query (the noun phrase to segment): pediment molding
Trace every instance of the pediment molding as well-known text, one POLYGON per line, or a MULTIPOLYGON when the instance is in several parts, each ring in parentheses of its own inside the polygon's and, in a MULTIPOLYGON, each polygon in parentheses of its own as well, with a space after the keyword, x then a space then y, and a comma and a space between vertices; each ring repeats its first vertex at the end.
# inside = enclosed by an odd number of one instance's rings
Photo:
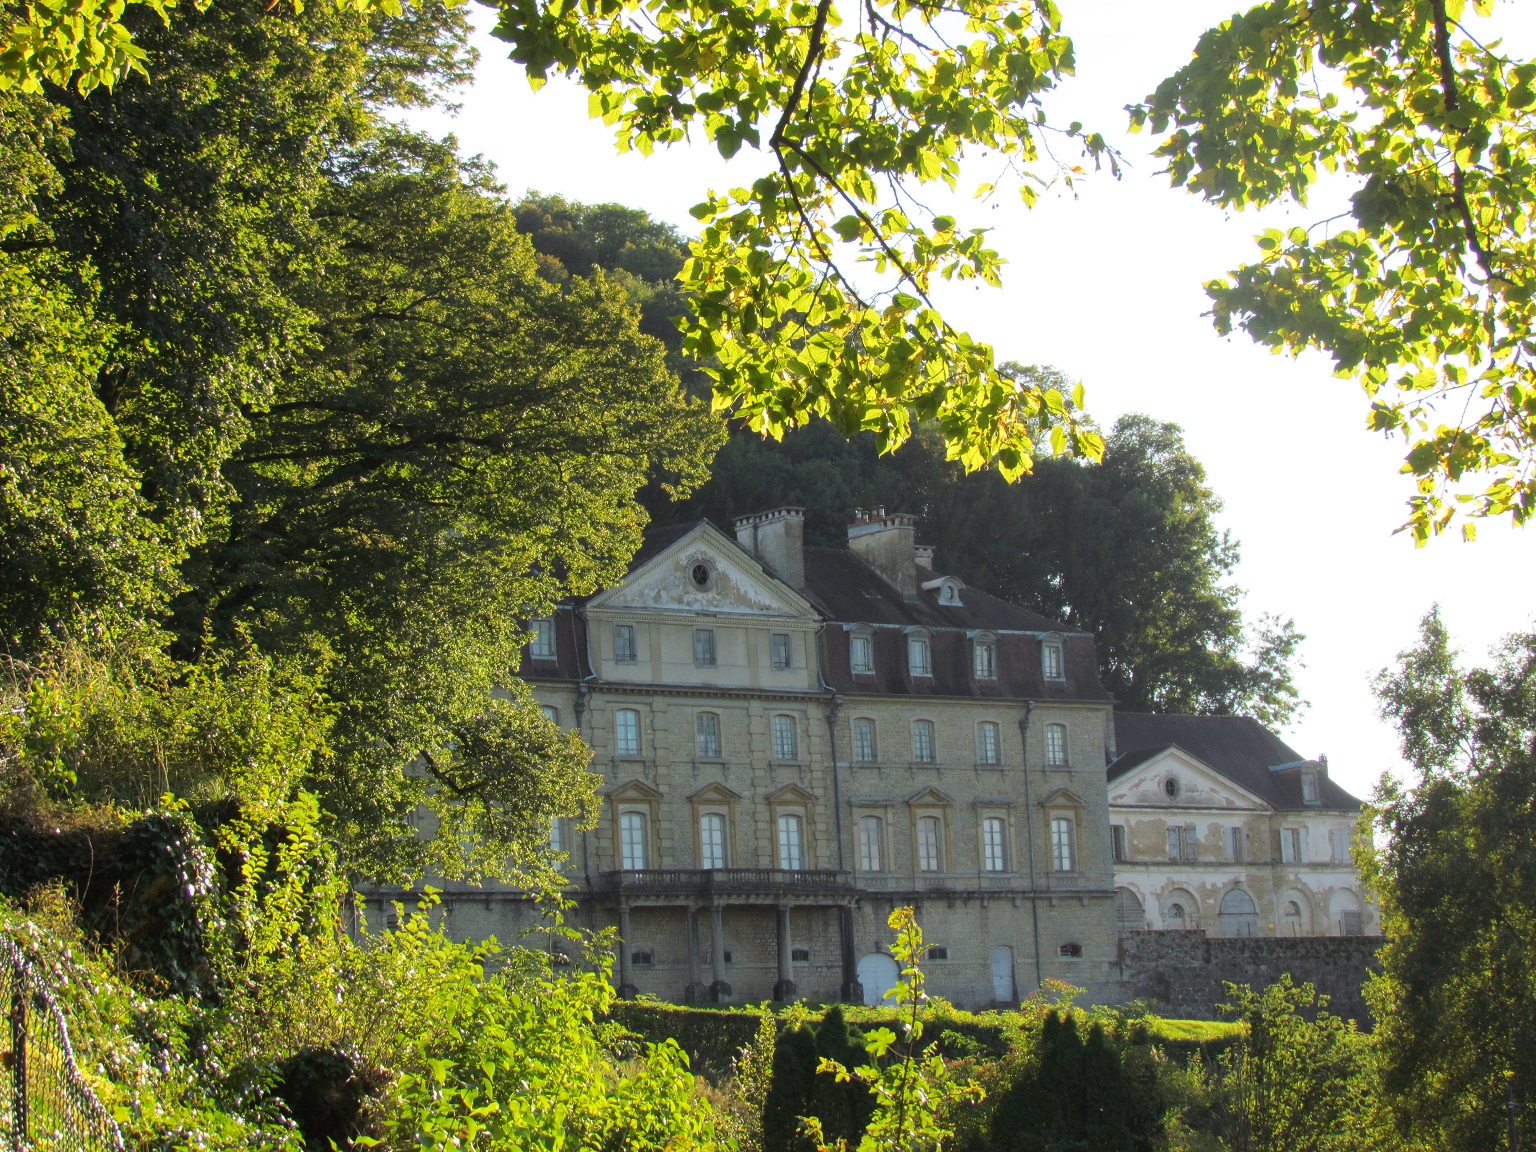
POLYGON ((1217 768, 1177 745, 1173 745, 1161 751, 1133 769, 1109 782, 1110 806, 1155 810, 1176 810, 1182 807, 1204 810, 1223 809, 1221 805, 1192 803, 1180 804, 1180 798, 1168 799, 1160 791, 1159 784, 1172 770, 1197 779, 1208 789, 1218 794, 1224 794, 1239 802, 1238 808, 1269 812, 1275 809, 1270 802, 1237 783, 1217 768), (1146 791, 1150 793, 1145 801, 1129 798, 1139 791, 1146 791))
POLYGON ((613 801, 633 801, 658 802, 663 799, 663 793, 641 779, 634 778, 615 786, 606 794, 613 801))
POLYGON ((915 807, 930 806, 939 806, 948 807, 953 805, 954 801, 950 796, 935 787, 930 786, 919 790, 907 798, 905 804, 915 807))
POLYGON ((701 787, 689 795, 688 799, 695 803, 737 803, 743 798, 740 794, 720 783, 714 782, 701 787))
POLYGON ((766 798, 770 803, 812 803, 815 798, 813 794, 797 783, 789 783, 769 794, 766 798))
POLYGON ((1061 787, 1054 790, 1039 802, 1041 807, 1070 807, 1083 808, 1087 806, 1083 798, 1069 788, 1061 787))

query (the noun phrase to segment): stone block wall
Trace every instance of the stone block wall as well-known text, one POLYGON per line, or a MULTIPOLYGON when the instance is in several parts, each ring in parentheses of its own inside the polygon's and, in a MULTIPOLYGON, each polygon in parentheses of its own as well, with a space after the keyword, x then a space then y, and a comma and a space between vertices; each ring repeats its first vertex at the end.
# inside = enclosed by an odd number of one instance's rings
POLYGON ((1287 973, 1298 983, 1310 983, 1330 998, 1328 1011, 1371 1027, 1371 1020, 1361 991, 1368 974, 1376 969, 1375 954, 1382 944, 1380 936, 1208 938, 1204 931, 1135 931, 1122 936, 1119 949, 1120 972, 1125 998, 1155 1000, 1157 1012, 1171 1018, 1219 1019, 1217 1005, 1226 1001, 1224 981, 1263 988, 1287 973))

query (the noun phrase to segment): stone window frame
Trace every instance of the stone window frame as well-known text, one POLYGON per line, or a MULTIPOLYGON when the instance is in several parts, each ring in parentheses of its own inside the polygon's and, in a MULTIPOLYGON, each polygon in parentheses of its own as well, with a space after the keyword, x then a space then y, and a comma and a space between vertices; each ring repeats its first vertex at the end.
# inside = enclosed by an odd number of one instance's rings
POLYGON ((800 716, 787 712, 771 713, 769 720, 770 763, 799 765, 805 761, 802 752, 804 743, 800 716), (787 731, 790 735, 790 756, 781 755, 781 747, 779 736, 782 726, 781 721, 788 721, 787 731))
POLYGON ((615 870, 624 871, 623 863, 622 823, 624 814, 638 814, 645 818, 645 838, 644 845, 646 857, 642 867, 647 870, 661 867, 660 838, 660 805, 662 794, 642 780, 633 779, 610 791, 609 798, 612 811, 612 851, 615 870))
POLYGON ((814 814, 816 800, 812 794, 797 784, 789 784, 768 796, 770 867, 780 868, 779 841, 779 817, 786 815, 798 815, 801 821, 803 859, 799 871, 815 871, 817 855, 814 814))
POLYGON ((741 795, 719 783, 711 783, 688 796, 692 812, 694 860, 699 870, 704 870, 702 829, 704 816, 717 815, 723 818, 723 844, 724 862, 720 867, 729 868, 737 866, 736 821, 741 795))
POLYGON ((723 745, 723 717, 719 711, 711 708, 702 708, 694 711, 695 759, 708 762, 719 762, 724 760, 723 745), (702 727, 706 716, 713 717, 713 736, 714 746, 712 751, 706 750, 703 743, 705 734, 702 727))
POLYGON ((1076 876, 1083 874, 1082 832, 1084 801, 1077 794, 1066 788, 1059 788, 1039 802, 1043 811, 1048 864, 1051 875, 1076 876), (1069 868, 1059 868, 1056 838, 1056 820, 1067 820, 1069 868))
POLYGON ((1066 679, 1066 649, 1064 637, 1058 633, 1049 633, 1041 636, 1039 654, 1042 679, 1048 683, 1064 683, 1066 679), (1048 654, 1048 650, 1054 650, 1054 669, 1052 668, 1053 660, 1048 654))
POLYGON ((931 716, 911 716, 909 723, 909 732, 911 752, 911 762, 914 766, 933 767, 939 763, 937 744, 937 723, 931 716), (928 736, 928 758, 919 757, 919 742, 918 733, 920 724, 925 725, 928 736))
POLYGON ((873 765, 879 763, 879 739, 878 735, 879 725, 876 718, 871 716, 855 716, 850 718, 850 749, 851 763, 858 765, 873 765), (858 736, 861 725, 867 725, 870 737, 869 748, 871 755, 867 758, 860 755, 860 742, 858 736))
POLYGON ((999 646, 998 637, 993 632, 976 632, 971 634, 971 673, 974 681, 997 682, 999 675, 998 661, 999 655, 999 646), (983 669, 981 652, 988 651, 987 668, 983 669))
POLYGON ((978 767, 994 768, 1002 766, 1002 724, 995 720, 984 719, 976 721, 975 728, 976 762, 978 767), (992 755, 990 759, 983 755, 983 746, 982 733, 984 729, 990 729, 992 733, 992 755))
POLYGON ((614 709, 612 726, 614 738, 614 757, 618 759, 637 760, 644 759, 646 746, 644 717, 641 708, 626 705, 614 709), (626 749, 623 745, 623 739, 621 732, 620 717, 627 714, 633 715, 635 719, 634 738, 634 749, 626 749))
POLYGON ((718 668, 718 645, 715 627, 697 627, 692 628, 693 644, 693 663, 696 668, 718 668))
POLYGON ((1043 725, 1042 734, 1044 763, 1046 768, 1058 770, 1071 770, 1071 751, 1070 730, 1066 723, 1059 721, 1051 721, 1043 725), (1059 732, 1060 740, 1060 759, 1053 759, 1052 736, 1059 732))
POLYGON ((633 623, 614 622, 611 637, 615 664, 637 665, 639 658, 638 628, 633 623), (623 650, 620 643, 621 634, 627 635, 627 655, 623 650))
POLYGON ((983 812, 978 819, 978 848, 981 870, 984 874, 995 875, 1005 875, 1012 871, 1008 824, 1006 817, 998 814, 983 812), (999 835, 998 854, 998 868, 990 867, 988 834, 994 824, 999 835))
POLYGON ((1201 927, 1202 911, 1199 899, 1187 888, 1181 884, 1175 884, 1160 896, 1158 901, 1159 909, 1158 919, 1162 930, 1177 930, 1169 922, 1169 909, 1176 904, 1185 911, 1181 922, 1185 930, 1193 930, 1201 927))
POLYGON ((907 799, 911 871, 914 876, 945 876, 951 873, 954 859, 952 838, 953 830, 953 799, 934 788, 925 788, 907 799), (934 871, 924 871, 920 866, 920 820, 934 817, 938 819, 938 868, 934 871))
POLYGON ((787 671, 794 669, 793 636, 790 632, 770 631, 770 666, 773 671, 787 671), (780 651, 781 647, 783 659, 780 663, 780 651))
POLYGON ((891 855, 889 847, 889 828, 888 805, 879 804, 852 804, 855 839, 856 872, 869 875, 885 875, 891 871, 891 855), (875 846, 879 867, 871 868, 865 866, 866 854, 865 823, 868 819, 877 823, 877 840, 875 846))
POLYGON ((929 680, 933 679, 933 635, 929 629, 921 627, 906 628, 903 633, 906 652, 906 668, 909 678, 915 678, 929 680), (926 658, 926 665, 920 668, 915 665, 913 658, 914 651, 922 651, 926 658))

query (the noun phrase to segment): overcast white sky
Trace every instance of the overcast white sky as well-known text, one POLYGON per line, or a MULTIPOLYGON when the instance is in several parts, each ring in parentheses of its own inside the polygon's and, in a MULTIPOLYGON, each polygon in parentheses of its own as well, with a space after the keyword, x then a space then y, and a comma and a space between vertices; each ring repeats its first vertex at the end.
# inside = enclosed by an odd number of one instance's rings
MULTIPOLYGON (((1328 754, 1334 778, 1363 797, 1398 760, 1394 733, 1377 718, 1368 681, 1412 639, 1417 619, 1438 601, 1461 647, 1472 656, 1536 617, 1536 532, 1483 524, 1476 545, 1448 537, 1419 550, 1392 530, 1404 519, 1409 482, 1397 474, 1403 448, 1363 429, 1366 404, 1357 384, 1332 378, 1323 359, 1273 357, 1241 336, 1220 340, 1207 320, 1201 283, 1251 258, 1253 234, 1272 224, 1307 223, 1331 214, 1326 204, 1230 217, 1168 187, 1148 155, 1149 137, 1126 135, 1123 109, 1186 60, 1200 32, 1234 10, 1233 0, 1182 0, 1174 5, 1112 0, 1076 0, 1063 6, 1077 49, 1078 75, 1059 96, 1060 107, 1121 146, 1131 167, 1118 183, 1105 174, 1079 183, 1076 197, 1050 194, 1031 212, 1010 197, 996 207, 956 204, 960 221, 993 227, 995 245, 1009 260, 1002 291, 959 289, 943 301, 951 320, 996 346, 1000 358, 1055 365, 1085 384, 1089 409, 1104 427, 1131 410, 1178 423, 1226 504, 1222 522, 1244 546, 1238 581, 1247 589, 1246 611, 1288 614, 1307 636, 1299 683, 1311 706, 1284 735, 1304 755, 1328 754)), ((710 190, 746 184, 760 159, 745 155, 727 166, 706 144, 678 148, 647 158, 617 155, 609 130, 586 116, 586 93, 557 80, 535 95, 498 42, 482 37, 482 64, 457 118, 417 117, 414 122, 494 161, 512 196, 528 188, 589 202, 620 201, 690 231, 688 208, 710 190)), ((1529 56, 1536 45, 1536 12, 1505 3, 1495 18, 1511 49, 1529 56)))

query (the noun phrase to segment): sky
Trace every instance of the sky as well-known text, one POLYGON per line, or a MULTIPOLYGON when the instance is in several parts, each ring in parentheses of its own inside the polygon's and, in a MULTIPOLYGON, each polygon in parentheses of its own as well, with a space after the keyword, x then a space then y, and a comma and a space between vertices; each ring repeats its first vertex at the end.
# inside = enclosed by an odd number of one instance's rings
MULTIPOLYGON (((1384 772, 1402 770, 1394 731, 1377 716, 1370 680, 1414 639, 1418 619, 1437 602, 1460 648, 1475 661, 1503 636, 1536 619, 1536 530, 1482 523, 1476 544, 1450 534, 1420 549, 1394 530, 1405 518, 1411 482, 1398 473, 1404 446, 1365 429, 1366 400, 1356 383, 1334 378, 1324 357, 1275 357, 1240 335, 1220 339, 1210 325, 1202 283, 1253 258, 1253 235, 1266 227, 1311 223, 1332 214, 1350 190, 1341 184, 1321 190, 1307 205, 1228 215, 1168 186, 1150 155, 1151 138, 1127 133, 1124 109, 1187 60, 1200 32, 1232 13, 1233 0, 1180 0, 1177 4, 1076 0, 1062 5, 1077 52, 1078 72, 1054 98, 1053 108, 1103 133, 1128 161, 1121 180, 1102 173, 1047 193, 1032 211, 1011 196, 992 205, 955 201, 960 225, 992 227, 992 243, 1008 260, 1002 289, 955 289, 938 301, 951 322, 995 346, 999 359, 1054 365, 1085 386, 1089 412, 1107 429, 1120 414, 1137 411, 1179 424, 1225 507, 1219 521, 1243 546, 1237 581, 1246 591, 1244 612, 1287 615, 1306 636, 1297 683, 1309 706, 1282 735, 1304 756, 1328 755, 1332 777, 1363 798, 1384 772)), ((412 122, 494 162, 511 196, 530 190, 641 208, 689 233, 689 207, 714 190, 747 184, 763 159, 745 151, 728 165, 705 143, 677 146, 648 157, 618 154, 609 130, 587 117, 585 91, 556 79, 535 94, 499 43, 482 34, 476 81, 457 96, 459 114, 421 113, 412 122)), ((1493 19, 1514 54, 1536 55, 1536 12, 1502 2, 1493 19)))

